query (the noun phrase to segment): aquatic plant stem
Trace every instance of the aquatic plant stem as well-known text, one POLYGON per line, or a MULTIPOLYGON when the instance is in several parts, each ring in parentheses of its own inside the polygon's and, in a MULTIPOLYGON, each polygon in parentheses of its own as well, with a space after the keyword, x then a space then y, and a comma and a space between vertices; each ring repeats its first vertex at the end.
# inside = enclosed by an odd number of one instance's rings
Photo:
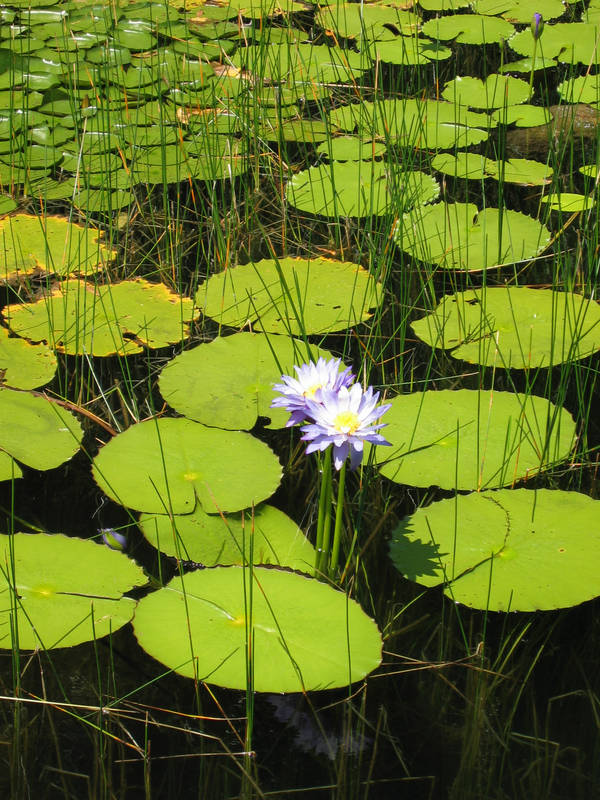
POLYGON ((329 547, 330 530, 331 520, 331 449, 327 448, 323 457, 317 526, 315 569, 317 573, 326 566, 329 547))
POLYGON ((329 568, 329 576, 334 577, 338 564, 343 514, 345 490, 345 482, 347 461, 344 461, 339 474, 336 514, 333 543, 329 568))

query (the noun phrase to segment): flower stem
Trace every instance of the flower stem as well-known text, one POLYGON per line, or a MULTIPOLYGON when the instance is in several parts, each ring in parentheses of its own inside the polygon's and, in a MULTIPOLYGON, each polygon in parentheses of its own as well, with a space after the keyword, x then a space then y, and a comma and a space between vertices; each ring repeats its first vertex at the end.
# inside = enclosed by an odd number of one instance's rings
POLYGON ((330 518, 331 512, 331 451, 329 447, 325 452, 323 460, 317 526, 315 570, 318 572, 323 567, 323 561, 327 559, 329 544, 330 518), (325 540, 326 539, 327 552, 324 552, 325 540))
POLYGON ((344 461, 339 474, 338 490, 333 544, 329 569, 329 573, 330 577, 334 577, 338 565, 344 503, 345 489, 345 482, 347 461, 344 461))

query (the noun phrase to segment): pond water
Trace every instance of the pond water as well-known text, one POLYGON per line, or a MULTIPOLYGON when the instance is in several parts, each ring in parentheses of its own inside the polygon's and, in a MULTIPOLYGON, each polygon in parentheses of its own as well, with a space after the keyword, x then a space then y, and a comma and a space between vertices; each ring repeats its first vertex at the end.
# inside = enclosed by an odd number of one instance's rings
POLYGON ((598 398, 598 159, 600 3, 517 0, 344 3, 256 0, 201 4, 30 0, 0 6, 0 504, 3 607, 0 611, 2 792, 16 798, 256 797, 375 798, 591 798, 598 792, 598 622, 600 519, 597 506, 598 398))

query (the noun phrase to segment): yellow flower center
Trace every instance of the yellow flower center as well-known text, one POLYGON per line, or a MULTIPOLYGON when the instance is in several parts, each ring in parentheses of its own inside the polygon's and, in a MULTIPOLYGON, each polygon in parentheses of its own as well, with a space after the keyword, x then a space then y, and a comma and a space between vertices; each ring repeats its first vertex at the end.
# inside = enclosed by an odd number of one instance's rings
POLYGON ((346 410, 336 415, 333 425, 336 430, 341 433, 352 434, 360 427, 360 420, 358 416, 354 411, 346 410))
POLYGON ((323 388, 323 384, 315 384, 304 391, 303 396, 309 399, 313 399, 317 391, 321 388, 323 388))

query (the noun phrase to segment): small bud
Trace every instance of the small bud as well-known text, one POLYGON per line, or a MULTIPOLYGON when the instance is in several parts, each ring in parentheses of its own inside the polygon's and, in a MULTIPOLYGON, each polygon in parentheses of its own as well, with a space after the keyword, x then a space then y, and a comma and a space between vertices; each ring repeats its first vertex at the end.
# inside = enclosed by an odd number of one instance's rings
POLYGON ((534 13, 531 25, 531 30, 534 40, 538 40, 541 36, 543 31, 544 25, 542 14, 538 13, 534 13))
POLYGON ((127 549, 127 537, 123 534, 119 533, 115 530, 111 528, 104 528, 99 531, 102 535, 102 539, 105 545, 106 545, 111 549, 123 552, 127 549))

